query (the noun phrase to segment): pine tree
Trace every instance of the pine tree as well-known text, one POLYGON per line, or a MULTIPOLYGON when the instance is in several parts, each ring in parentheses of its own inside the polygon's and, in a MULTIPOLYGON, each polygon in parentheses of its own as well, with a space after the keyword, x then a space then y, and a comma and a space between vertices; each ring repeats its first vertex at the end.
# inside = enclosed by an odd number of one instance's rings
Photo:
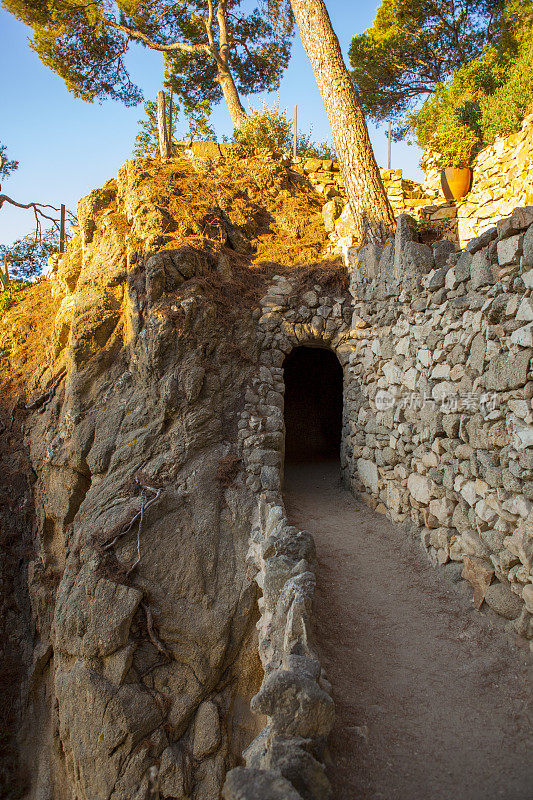
POLYGON ((383 186, 379 170, 375 160, 364 117, 361 109, 326 8, 322 0, 290 0, 303 44, 312 66, 317 84, 321 94, 330 124, 350 206, 353 212, 359 241, 381 242, 389 235, 394 225, 394 216, 383 186))

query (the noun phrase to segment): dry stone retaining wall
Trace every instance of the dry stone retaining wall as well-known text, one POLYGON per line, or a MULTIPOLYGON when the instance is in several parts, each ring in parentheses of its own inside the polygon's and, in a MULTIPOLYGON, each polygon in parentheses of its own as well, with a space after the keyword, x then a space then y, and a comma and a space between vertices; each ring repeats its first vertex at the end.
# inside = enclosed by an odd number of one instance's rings
POLYGON ((352 287, 355 316, 361 320, 360 336, 349 366, 355 380, 347 389, 352 406, 345 433, 352 459, 345 471, 352 486, 362 486, 396 522, 411 521, 420 527, 422 540, 435 564, 458 563, 465 578, 473 584, 477 608, 485 601, 495 611, 511 621, 516 631, 532 639, 533 495, 533 370, 533 207, 516 209, 511 216, 469 243, 463 252, 455 252, 450 242, 438 242, 431 248, 411 240, 409 218, 400 218, 394 245, 390 242, 381 253, 365 247, 352 262, 352 287))

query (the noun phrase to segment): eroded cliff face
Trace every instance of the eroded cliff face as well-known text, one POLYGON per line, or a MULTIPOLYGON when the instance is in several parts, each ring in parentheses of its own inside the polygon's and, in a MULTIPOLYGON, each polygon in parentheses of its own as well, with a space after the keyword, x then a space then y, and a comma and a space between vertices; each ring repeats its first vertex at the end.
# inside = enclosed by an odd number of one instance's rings
MULTIPOLYGON (((254 328, 261 286, 280 264, 317 260, 325 238, 318 198, 278 161, 218 163, 199 158, 160 165, 148 160, 128 162, 117 177, 79 203, 79 230, 56 265, 50 284, 53 296, 43 313, 42 351, 46 345, 45 326, 53 320, 53 331, 31 380, 19 382, 14 425, 24 421, 35 491, 33 553, 28 555, 28 607, 19 614, 27 622, 25 662, 31 677, 24 681, 19 733, 22 767, 28 779, 27 798, 130 800, 155 796, 154 781, 162 798, 218 799, 226 771, 242 761, 240 755, 261 728, 261 716, 252 717, 248 704, 261 683, 262 671, 257 652, 257 588, 245 565, 254 502, 237 453, 237 423, 258 357, 254 328)), ((14 351, 17 333, 3 325, 3 342, 14 351)))

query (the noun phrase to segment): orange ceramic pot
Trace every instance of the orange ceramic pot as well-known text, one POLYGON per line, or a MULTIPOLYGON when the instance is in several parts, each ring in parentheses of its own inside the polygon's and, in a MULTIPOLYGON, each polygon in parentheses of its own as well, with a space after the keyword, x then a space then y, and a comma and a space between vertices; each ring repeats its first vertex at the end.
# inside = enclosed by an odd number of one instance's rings
POLYGON ((470 189, 472 180, 472 169, 469 167, 447 167, 441 171, 441 183, 444 195, 447 200, 459 200, 466 196, 470 189))

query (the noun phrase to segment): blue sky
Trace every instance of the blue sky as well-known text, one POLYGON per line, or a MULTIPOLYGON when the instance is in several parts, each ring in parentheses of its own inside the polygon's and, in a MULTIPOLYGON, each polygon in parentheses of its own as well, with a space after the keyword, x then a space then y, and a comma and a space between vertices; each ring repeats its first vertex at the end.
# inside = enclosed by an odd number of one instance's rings
MULTIPOLYGON (((57 205, 63 202, 75 210, 78 199, 116 175, 119 168, 132 154, 133 144, 143 110, 142 105, 128 109, 118 102, 90 103, 75 99, 67 90, 62 80, 43 65, 27 43, 31 31, 6 12, 0 9, 0 50, 1 104, 0 141, 8 145, 8 154, 20 162, 19 168, 3 185, 3 191, 22 203, 30 200, 57 205)), ((312 125, 313 137, 319 141, 330 137, 330 129, 310 65, 296 32, 291 60, 279 92, 279 106, 291 110, 297 102, 299 126, 306 130, 312 125)), ((374 19, 377 4, 366 0, 325 0, 346 60, 351 37, 369 27, 374 19)), ((146 98, 154 98, 161 85, 163 68, 161 55, 134 45, 127 56, 132 78, 141 88, 146 98)), ((0 243, 8 244, 32 229, 32 214, 28 211, 19 211, 5 205, 0 211, 0 243)), ((392 143, 392 167, 404 169, 404 176, 415 180, 422 175, 418 165, 420 154, 417 148, 401 143, 392 143)), ((386 166, 387 144, 384 128, 369 128, 378 164, 386 166)), ((218 136, 231 135, 232 128, 225 105, 215 108, 213 123, 218 136)), ((264 96, 269 103, 278 103, 277 95, 264 96)), ((261 97, 256 95, 248 99, 258 107, 261 97)))

